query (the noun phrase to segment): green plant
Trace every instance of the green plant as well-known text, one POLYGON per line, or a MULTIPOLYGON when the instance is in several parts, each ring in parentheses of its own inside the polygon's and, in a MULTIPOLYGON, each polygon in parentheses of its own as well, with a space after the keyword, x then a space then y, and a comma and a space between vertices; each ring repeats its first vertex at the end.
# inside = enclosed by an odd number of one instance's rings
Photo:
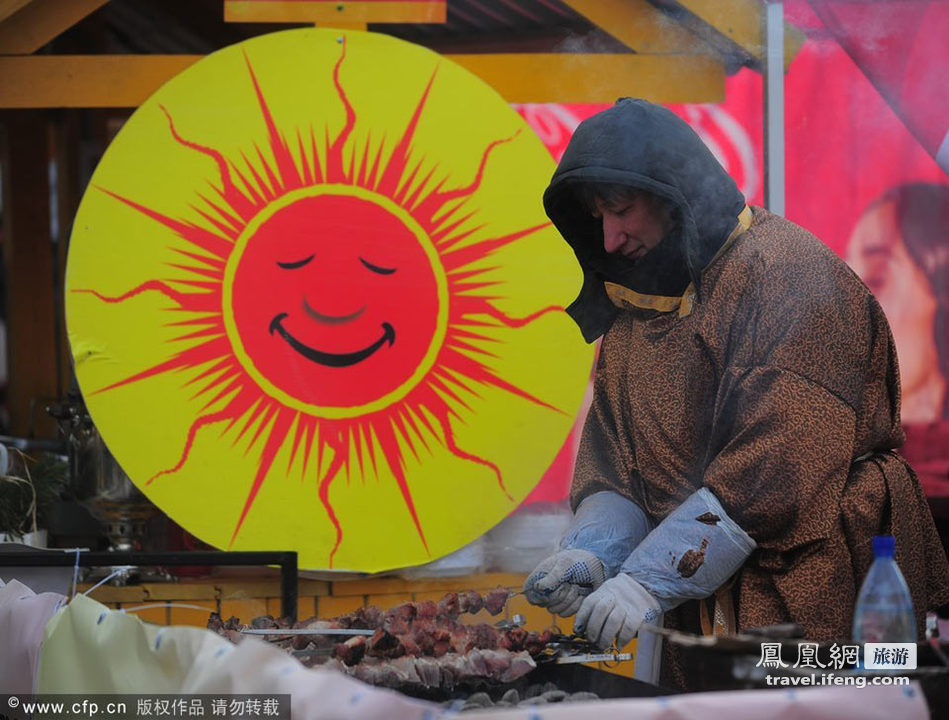
POLYGON ((15 536, 21 536, 45 525, 50 507, 65 495, 68 488, 68 473, 67 464, 56 456, 44 454, 35 459, 13 449, 16 458, 15 469, 10 475, 0 476, 0 531, 15 536))

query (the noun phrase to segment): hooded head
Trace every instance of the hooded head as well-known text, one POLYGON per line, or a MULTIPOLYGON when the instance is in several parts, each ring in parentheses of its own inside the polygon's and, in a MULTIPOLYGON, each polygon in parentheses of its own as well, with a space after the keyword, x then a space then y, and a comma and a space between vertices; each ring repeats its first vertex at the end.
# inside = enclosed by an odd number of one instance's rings
POLYGON ((642 294, 671 296, 682 295, 691 281, 700 290, 700 273, 729 236, 746 201, 735 184, 695 132, 684 121, 664 107, 637 99, 624 98, 608 109, 585 120, 577 128, 543 196, 546 213, 575 252, 585 277, 579 297, 567 309, 589 343, 608 330, 618 311, 604 290, 604 281, 615 282, 642 294), (618 253, 607 253, 604 243, 602 219, 594 216, 584 198, 596 184, 628 187, 650 193, 665 202, 671 211, 671 228, 664 240, 635 261, 618 253))

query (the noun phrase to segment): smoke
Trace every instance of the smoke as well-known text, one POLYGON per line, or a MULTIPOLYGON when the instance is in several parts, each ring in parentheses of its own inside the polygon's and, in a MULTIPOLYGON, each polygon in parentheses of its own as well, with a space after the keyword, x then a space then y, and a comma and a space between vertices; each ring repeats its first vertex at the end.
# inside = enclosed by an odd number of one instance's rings
POLYGON ((612 37, 602 32, 587 32, 583 33, 571 33, 554 46, 552 52, 557 53, 589 54, 627 52, 629 49, 624 45, 620 44, 612 37))
POLYGON ((925 12, 925 6, 929 3, 924 0, 885 0, 873 2, 839 2, 831 0, 809 0, 810 5, 823 24, 838 36, 843 33, 855 36, 859 35, 861 46, 867 51, 873 53, 881 52, 888 53, 892 50, 892 40, 897 28, 902 27, 907 13, 925 12))

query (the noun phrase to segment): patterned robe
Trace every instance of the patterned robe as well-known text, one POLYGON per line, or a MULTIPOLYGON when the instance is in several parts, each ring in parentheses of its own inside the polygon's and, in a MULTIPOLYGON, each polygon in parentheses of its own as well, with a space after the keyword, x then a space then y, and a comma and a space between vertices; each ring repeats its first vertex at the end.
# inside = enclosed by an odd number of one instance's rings
MULTIPOLYGON (((949 602, 949 567, 915 473, 894 450, 904 441, 899 420, 899 375, 892 335, 878 302, 841 259, 801 227, 755 207, 753 223, 702 272, 699 296, 688 316, 630 308, 621 312, 603 338, 596 372, 594 401, 584 429, 571 496, 574 508, 587 494, 606 489, 621 493, 640 505, 657 523, 699 487, 708 486, 729 514, 758 544, 732 584, 738 629, 797 621, 813 641, 848 641, 857 592, 872 560, 871 536, 887 532, 896 536, 896 558, 910 587, 921 630, 924 611, 949 602)), ((699 603, 693 600, 666 614, 667 625, 699 633, 699 603)), ((671 652, 664 663, 664 682, 687 687, 689 674, 671 652)))

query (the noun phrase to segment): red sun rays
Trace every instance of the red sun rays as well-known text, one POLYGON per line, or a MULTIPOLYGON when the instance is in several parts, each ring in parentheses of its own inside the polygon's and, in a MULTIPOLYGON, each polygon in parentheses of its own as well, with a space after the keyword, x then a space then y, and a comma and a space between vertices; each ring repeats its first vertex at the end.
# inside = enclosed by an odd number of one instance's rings
POLYGON ((241 152, 240 164, 217 151, 180 136, 171 113, 162 106, 172 140, 208 157, 216 166, 218 184, 210 183, 211 193, 199 193, 190 210, 201 218, 200 222, 171 217, 105 188, 97 188, 163 226, 186 243, 169 246, 181 261, 169 264, 175 276, 150 280, 118 296, 107 296, 91 288, 72 291, 91 294, 108 304, 126 301, 143 292, 161 293, 174 305, 165 311, 183 317, 168 324, 181 330, 175 339, 183 348, 166 360, 95 391, 99 394, 164 373, 186 370, 199 371, 185 382, 204 403, 191 425, 177 463, 151 477, 147 483, 183 468, 199 432, 213 424, 225 424, 219 435, 230 435, 232 447, 244 441, 246 453, 261 448, 257 470, 229 542, 232 546, 280 449, 291 440, 289 466, 300 457, 303 477, 314 463, 319 499, 336 533, 328 558, 330 568, 344 532, 330 500, 330 484, 356 460, 361 471, 367 462, 376 471, 378 451, 395 480, 420 539, 428 552, 428 545, 409 485, 403 446, 419 461, 418 451, 431 437, 456 456, 489 469, 508 498, 501 471, 492 461, 466 452, 457 446, 452 425, 472 410, 466 399, 479 396, 479 388, 493 386, 553 411, 561 411, 503 379, 489 365, 494 355, 484 347, 494 341, 484 330, 501 325, 514 329, 560 307, 546 307, 524 318, 510 318, 491 303, 504 295, 488 295, 497 284, 484 276, 496 267, 470 267, 506 246, 545 227, 547 223, 485 240, 469 240, 484 227, 470 223, 477 212, 466 207, 482 182, 491 152, 517 135, 494 141, 484 150, 474 178, 465 186, 449 188, 449 177, 436 178, 438 164, 413 155, 412 142, 438 71, 433 72, 401 136, 385 158, 385 138, 374 147, 369 132, 361 146, 349 141, 357 119, 339 77, 346 51, 345 43, 333 70, 333 83, 346 115, 345 125, 331 141, 328 127, 321 142, 312 127, 306 137, 298 130, 292 143, 280 132, 249 58, 244 58, 267 134, 266 150, 254 144, 251 158, 241 152), (247 373, 235 355, 226 332, 222 311, 225 266, 243 229, 262 208, 289 192, 326 183, 353 185, 389 198, 411 214, 432 240, 448 280, 448 329, 431 370, 400 400, 384 408, 352 418, 324 418, 289 407, 266 393, 247 373), (327 463, 323 456, 326 449, 333 455, 327 463))

